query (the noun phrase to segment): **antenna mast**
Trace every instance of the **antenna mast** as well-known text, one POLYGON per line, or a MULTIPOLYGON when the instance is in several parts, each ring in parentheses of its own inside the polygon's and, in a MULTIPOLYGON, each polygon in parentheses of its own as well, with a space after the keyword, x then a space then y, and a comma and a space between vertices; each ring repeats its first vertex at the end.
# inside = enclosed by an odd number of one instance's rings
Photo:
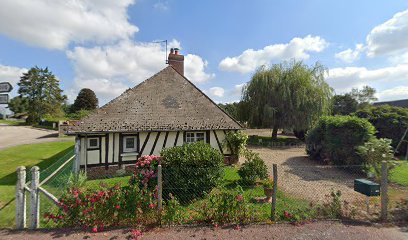
POLYGON ((168 57, 167 50, 168 52, 167 48, 168 49, 167 45, 168 47, 168 41, 166 40, 157 40, 159 41, 154 41, 154 43, 160 43, 158 44, 165 43, 165 63, 168 64, 168 57))

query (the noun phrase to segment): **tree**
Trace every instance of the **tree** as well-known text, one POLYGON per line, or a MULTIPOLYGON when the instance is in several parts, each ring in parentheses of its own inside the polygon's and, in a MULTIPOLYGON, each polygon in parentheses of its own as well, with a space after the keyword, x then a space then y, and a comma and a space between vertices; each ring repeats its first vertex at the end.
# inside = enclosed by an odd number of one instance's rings
POLYGON ((80 90, 80 91, 72 106, 72 110, 73 112, 77 112, 81 110, 93 110, 97 108, 98 106, 98 100, 95 93, 91 89, 85 88, 84 88, 80 90))
POLYGON ((299 61, 295 61, 281 63, 272 65, 270 68, 264 67, 259 68, 253 76, 250 82, 244 87, 242 99, 247 105, 247 109, 251 126, 262 127, 269 127, 273 128, 272 135, 273 140, 277 138, 277 132, 279 128, 290 128, 298 130, 303 130, 307 129, 323 115, 328 113, 330 109, 330 102, 332 95, 332 90, 324 79, 326 68, 318 63, 310 67, 299 61))
POLYGON ((15 114, 20 113, 24 113, 28 111, 29 106, 28 99, 24 97, 18 96, 13 98, 12 98, 9 103, 9 109, 15 114))
POLYGON ((363 108, 378 100, 375 96, 376 90, 373 88, 369 86, 365 86, 361 89, 353 88, 350 93, 351 97, 355 99, 358 103, 358 107, 361 108, 363 108))
POLYGON ((67 97, 63 95, 59 85, 59 81, 47 68, 43 69, 36 66, 32 68, 20 78, 20 82, 18 84, 19 88, 18 93, 23 97, 27 98, 28 102, 28 114, 29 116, 27 120, 28 123, 35 123, 41 120, 46 114, 53 116, 62 112, 61 107, 67 97))
POLYGON ((236 120, 242 123, 244 123, 248 121, 248 115, 245 102, 241 101, 239 102, 229 103, 221 104, 223 103, 218 104, 220 107, 232 117, 236 120))
POLYGON ((358 103, 356 99, 351 96, 353 95, 346 93, 348 94, 340 95, 335 95, 332 99, 332 114, 335 115, 348 115, 357 111, 358 103))

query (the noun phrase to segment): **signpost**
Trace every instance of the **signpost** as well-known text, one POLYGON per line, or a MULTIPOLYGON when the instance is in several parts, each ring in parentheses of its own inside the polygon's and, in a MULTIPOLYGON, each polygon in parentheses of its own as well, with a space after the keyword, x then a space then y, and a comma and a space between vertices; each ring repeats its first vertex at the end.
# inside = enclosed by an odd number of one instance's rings
POLYGON ((9 98, 8 94, 0 94, 0 104, 8 104, 9 100, 9 98))
MULTIPOLYGON (((9 102, 9 97, 8 93, 12 91, 13 89, 12 85, 8 82, 1 82, 0 85, 0 93, 4 93, 2 94, 0 94, 0 104, 8 104, 9 102)), ((4 113, 3 119, 4 118, 6 117, 4 113)))
POLYGON ((13 89, 12 85, 8 82, 4 82, 0 83, 0 93, 7 93, 12 91, 13 89))

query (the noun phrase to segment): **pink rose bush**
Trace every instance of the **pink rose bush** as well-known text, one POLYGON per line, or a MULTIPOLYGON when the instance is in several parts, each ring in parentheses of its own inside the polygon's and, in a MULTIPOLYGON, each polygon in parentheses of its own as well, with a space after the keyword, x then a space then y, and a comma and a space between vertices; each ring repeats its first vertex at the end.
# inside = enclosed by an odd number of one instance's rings
POLYGON ((64 195, 59 200, 59 210, 55 213, 46 213, 45 218, 55 223, 59 226, 74 226, 86 228, 94 232, 102 231, 104 228, 114 226, 124 226, 157 223, 157 167, 161 159, 156 156, 142 156, 136 164, 134 172, 129 182, 129 186, 124 186, 116 185, 110 188, 105 184, 101 183, 97 189, 87 189, 83 190, 74 188, 68 189, 64 195))
POLYGON ((157 177, 158 165, 160 164, 160 160, 161 160, 159 156, 151 155, 147 155, 139 158, 135 166, 134 171, 129 183, 132 185, 137 184, 139 184, 139 187, 145 187, 149 189, 153 189, 156 188, 157 184, 157 177))

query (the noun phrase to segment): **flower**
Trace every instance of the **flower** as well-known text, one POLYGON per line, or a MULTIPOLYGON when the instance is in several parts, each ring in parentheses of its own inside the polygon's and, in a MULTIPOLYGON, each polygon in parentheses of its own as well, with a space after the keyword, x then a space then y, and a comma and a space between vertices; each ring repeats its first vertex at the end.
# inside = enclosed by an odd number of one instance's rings
POLYGON ((93 234, 94 233, 98 232, 98 230, 96 226, 95 225, 92 229, 93 234))
POLYGON ((115 206, 116 209, 120 209, 120 206, 118 205, 115 206))
POLYGON ((243 200, 243 196, 242 195, 238 195, 236 198, 236 201, 241 202, 243 200))

